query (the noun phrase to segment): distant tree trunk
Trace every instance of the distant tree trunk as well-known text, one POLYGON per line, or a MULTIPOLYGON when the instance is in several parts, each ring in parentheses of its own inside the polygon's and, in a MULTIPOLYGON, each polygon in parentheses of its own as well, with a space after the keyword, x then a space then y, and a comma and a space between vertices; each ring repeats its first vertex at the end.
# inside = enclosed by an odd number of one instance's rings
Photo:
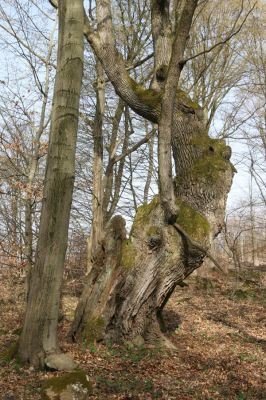
POLYGON ((103 173, 103 121, 105 105, 105 78, 104 71, 99 61, 96 61, 97 81, 96 96, 97 100, 96 105, 96 110, 93 129, 93 141, 94 145, 93 156, 93 187, 92 210, 92 217, 91 232, 88 241, 87 268, 88 273, 91 269, 95 255, 95 251, 102 239, 103 235, 104 220, 103 199, 104 190, 103 173))
POLYGON ((59 4, 59 31, 58 60, 53 102, 51 127, 45 179, 44 192, 39 235, 37 246, 35 264, 32 269, 30 288, 24 324, 19 343, 19 357, 24 362, 28 362, 38 368, 45 365, 45 356, 58 352, 57 333, 57 327, 60 293, 68 233, 68 228, 74 180, 76 139, 78 124, 79 103, 83 68, 83 0, 61 0, 59 4))

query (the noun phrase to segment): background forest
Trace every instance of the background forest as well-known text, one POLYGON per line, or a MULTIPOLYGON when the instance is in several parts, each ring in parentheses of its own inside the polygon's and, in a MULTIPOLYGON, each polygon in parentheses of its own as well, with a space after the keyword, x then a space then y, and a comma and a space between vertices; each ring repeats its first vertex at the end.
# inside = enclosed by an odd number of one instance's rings
MULTIPOLYGON (((263 258, 265 223, 264 215, 265 197, 265 41, 264 33, 265 16, 264 3, 260 2, 244 22, 248 9, 248 3, 244 4, 232 1, 222 4, 214 2, 204 2, 190 34, 187 57, 199 53, 221 41, 236 25, 240 30, 229 41, 190 61, 182 73, 182 88, 188 91, 190 97, 204 108, 212 136, 226 139, 233 150, 233 162, 238 172, 229 200, 225 238, 222 253, 231 256, 232 248, 235 244, 243 262, 253 262, 263 258), (251 248, 241 244, 254 242, 251 248)), ((5 257, 22 271, 27 263, 33 262, 42 196, 42 187, 47 147, 51 108, 51 100, 56 63, 57 22, 55 10, 46 2, 12 2, 1 5, 1 43, 3 55, 1 66, 1 251, 3 264, 5 257)), ((105 194, 104 207, 108 219, 118 212, 126 217, 128 231, 138 206, 150 200, 157 191, 157 160, 155 128, 127 108, 117 96, 106 78, 97 76, 94 56, 87 44, 85 73, 83 83, 77 152, 75 187, 71 217, 68 252, 69 261, 80 257, 85 264, 87 240, 91 230, 93 207, 97 208, 97 199, 94 195, 98 173, 108 182, 108 189, 105 194), (95 137, 97 95, 101 95, 102 137, 95 137), (97 144, 103 147, 103 166, 97 165, 97 144)), ((149 81, 152 68, 151 28, 149 18, 149 2, 119 2, 115 8, 115 27, 119 49, 124 56, 133 77, 144 83, 149 81)))

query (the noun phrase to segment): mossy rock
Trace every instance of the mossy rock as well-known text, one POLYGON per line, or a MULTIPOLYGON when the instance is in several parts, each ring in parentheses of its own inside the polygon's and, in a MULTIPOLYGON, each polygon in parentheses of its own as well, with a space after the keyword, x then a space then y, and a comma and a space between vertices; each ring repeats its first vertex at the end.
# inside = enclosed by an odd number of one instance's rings
POLYGON ((105 322, 103 318, 99 317, 94 317, 90 319, 86 322, 86 323, 83 335, 85 343, 88 344, 92 344, 103 339, 104 337, 105 326, 105 322))
POLYGON ((76 371, 68 373, 42 381, 42 400, 69 400, 73 399, 78 400, 84 400, 88 398, 88 396, 92 394, 92 385, 89 381, 84 371, 80 370, 76 370, 76 371))
POLYGON ((177 198, 176 202, 179 208, 179 213, 176 221, 185 231, 187 233, 196 241, 201 242, 208 238, 210 231, 210 226, 208 220, 202 215, 198 212, 193 209, 188 203, 178 199, 177 198))

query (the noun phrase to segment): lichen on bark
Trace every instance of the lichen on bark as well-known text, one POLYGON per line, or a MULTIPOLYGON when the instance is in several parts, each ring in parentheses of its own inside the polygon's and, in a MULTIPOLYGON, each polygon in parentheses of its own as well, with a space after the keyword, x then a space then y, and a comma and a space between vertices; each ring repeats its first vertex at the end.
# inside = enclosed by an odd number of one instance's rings
POLYGON ((191 173, 192 177, 196 180, 206 180, 211 183, 218 182, 216 181, 223 178, 223 174, 228 168, 228 161, 230 157, 231 153, 230 147, 226 145, 225 141, 221 139, 215 139, 211 138, 205 133, 200 133, 202 134, 192 137, 191 144, 201 155, 194 163, 191 169, 188 173, 191 173))
POLYGON ((134 219, 131 231, 131 235, 132 234, 139 229, 143 230, 147 225, 149 222, 150 218, 150 214, 155 207, 159 205, 159 199, 158 195, 156 196, 154 196, 154 197, 150 203, 142 205, 138 208, 137 212, 134 219))

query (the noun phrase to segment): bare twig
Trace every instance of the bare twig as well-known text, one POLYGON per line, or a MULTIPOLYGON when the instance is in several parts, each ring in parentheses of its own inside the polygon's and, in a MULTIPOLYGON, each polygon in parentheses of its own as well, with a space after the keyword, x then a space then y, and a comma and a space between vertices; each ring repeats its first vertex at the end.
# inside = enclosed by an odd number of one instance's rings
MULTIPOLYGON (((254 9, 257 4, 257 2, 256 1, 250 10, 249 10, 239 27, 236 31, 233 31, 235 27, 236 23, 235 21, 235 23, 231 31, 231 32, 225 39, 218 42, 212 46, 208 49, 202 51, 186 59, 180 61, 181 66, 182 65, 185 65, 187 62, 192 60, 200 56, 208 53, 215 49, 217 47, 221 45, 223 45, 227 42, 233 37, 239 33, 242 28, 248 17, 254 9)), ((236 21, 239 19, 240 13, 239 15, 236 21)), ((240 14, 242 11, 241 9, 240 14)))
POLYGON ((154 129, 150 132, 142 139, 130 148, 125 152, 123 154, 119 155, 114 158, 114 163, 116 163, 138 149, 140 146, 148 142, 155 133, 157 131, 154 129))
POLYGON ((173 225, 174 227, 189 243, 191 245, 199 250, 212 261, 216 268, 225 275, 226 275, 223 269, 216 259, 213 257, 209 251, 198 243, 193 240, 190 236, 179 224, 175 223, 173 225))

